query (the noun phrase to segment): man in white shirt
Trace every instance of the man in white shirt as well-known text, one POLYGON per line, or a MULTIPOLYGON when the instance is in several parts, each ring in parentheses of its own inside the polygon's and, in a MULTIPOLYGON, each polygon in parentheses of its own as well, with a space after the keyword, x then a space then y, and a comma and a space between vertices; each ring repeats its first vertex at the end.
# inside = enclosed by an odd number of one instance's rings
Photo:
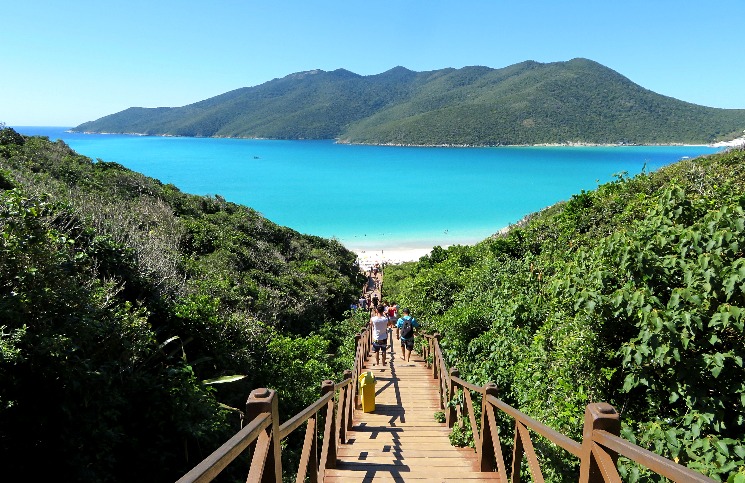
POLYGON ((377 305, 374 315, 370 319, 370 324, 372 331, 373 338, 372 349, 375 355, 375 365, 379 365, 379 352, 382 352, 382 362, 384 366, 386 364, 387 330, 390 323, 385 311, 385 307, 382 305, 377 305))

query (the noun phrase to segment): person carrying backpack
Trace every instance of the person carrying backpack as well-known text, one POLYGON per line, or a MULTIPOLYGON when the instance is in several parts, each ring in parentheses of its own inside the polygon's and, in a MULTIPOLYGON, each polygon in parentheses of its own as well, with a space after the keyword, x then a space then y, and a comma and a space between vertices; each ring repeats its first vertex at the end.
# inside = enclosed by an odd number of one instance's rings
POLYGON ((410 361, 410 356, 414 345, 415 329, 420 326, 414 317, 410 315, 410 310, 406 308, 402 310, 403 316, 399 318, 396 325, 397 329, 397 336, 400 338, 402 355, 407 363, 410 361))

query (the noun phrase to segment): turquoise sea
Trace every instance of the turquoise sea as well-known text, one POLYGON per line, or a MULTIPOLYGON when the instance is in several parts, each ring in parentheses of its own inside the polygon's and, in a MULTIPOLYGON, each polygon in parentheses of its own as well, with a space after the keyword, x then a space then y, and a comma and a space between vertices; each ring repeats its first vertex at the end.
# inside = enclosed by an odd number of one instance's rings
POLYGON ((618 173, 638 174, 644 169, 651 171, 681 159, 716 152, 716 148, 697 146, 568 147, 520 147, 464 148, 340 145, 330 141, 290 141, 164 137, 67 133, 64 127, 15 127, 23 134, 48 136, 51 140, 62 139, 78 152, 92 158, 116 162, 193 194, 222 196, 228 200, 252 207, 274 222, 309 234, 337 238, 349 248, 374 250, 400 248, 417 248, 475 243, 529 214, 610 180, 618 173))

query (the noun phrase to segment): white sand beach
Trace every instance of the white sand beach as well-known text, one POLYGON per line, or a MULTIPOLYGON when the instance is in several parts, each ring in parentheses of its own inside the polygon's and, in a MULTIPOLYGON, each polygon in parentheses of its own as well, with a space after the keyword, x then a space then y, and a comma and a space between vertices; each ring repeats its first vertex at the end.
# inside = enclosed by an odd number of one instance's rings
POLYGON ((432 247, 427 248, 404 248, 382 249, 352 249, 358 256, 359 264, 361 268, 368 270, 376 263, 395 264, 410 261, 415 261, 431 252, 432 247))
POLYGON ((724 147, 745 147, 745 136, 743 136, 733 140, 724 142, 719 142, 711 145, 711 147, 719 148, 724 147))
POLYGON ((419 260, 423 256, 429 255, 436 245, 445 249, 455 245, 464 245, 468 246, 476 244, 493 235, 507 233, 511 228, 524 222, 527 217, 516 223, 494 230, 488 228, 474 231, 443 234, 428 237, 419 235, 406 238, 393 239, 392 235, 362 242, 355 240, 340 240, 347 248, 357 254, 360 268, 368 269, 376 263, 395 264, 419 260))

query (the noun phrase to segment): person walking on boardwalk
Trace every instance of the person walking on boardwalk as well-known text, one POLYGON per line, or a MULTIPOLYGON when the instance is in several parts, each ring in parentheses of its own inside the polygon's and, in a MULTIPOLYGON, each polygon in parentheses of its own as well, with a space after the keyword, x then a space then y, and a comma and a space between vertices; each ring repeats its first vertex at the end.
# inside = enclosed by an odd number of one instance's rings
POLYGON ((376 315, 374 315, 370 318, 370 322, 373 338, 372 348, 375 355, 375 365, 379 365, 379 352, 382 352, 382 362, 384 366, 386 363, 386 354, 389 320, 385 313, 385 307, 381 304, 376 307, 376 315))
POLYGON ((415 329, 420 326, 414 317, 410 315, 410 311, 407 307, 402 310, 403 316, 399 318, 396 325, 397 329, 397 334, 401 342, 401 346, 402 356, 406 362, 410 362, 410 356, 414 345, 415 329))
POLYGON ((397 313, 398 307, 392 301, 391 304, 387 305, 387 314, 392 323, 398 319, 398 315, 397 313))
POLYGON ((389 326, 391 350, 391 354, 393 354, 395 350, 395 347, 392 332, 392 328, 396 323, 398 318, 397 313, 397 307, 393 303, 389 304, 386 304, 386 314, 389 320, 389 326))

